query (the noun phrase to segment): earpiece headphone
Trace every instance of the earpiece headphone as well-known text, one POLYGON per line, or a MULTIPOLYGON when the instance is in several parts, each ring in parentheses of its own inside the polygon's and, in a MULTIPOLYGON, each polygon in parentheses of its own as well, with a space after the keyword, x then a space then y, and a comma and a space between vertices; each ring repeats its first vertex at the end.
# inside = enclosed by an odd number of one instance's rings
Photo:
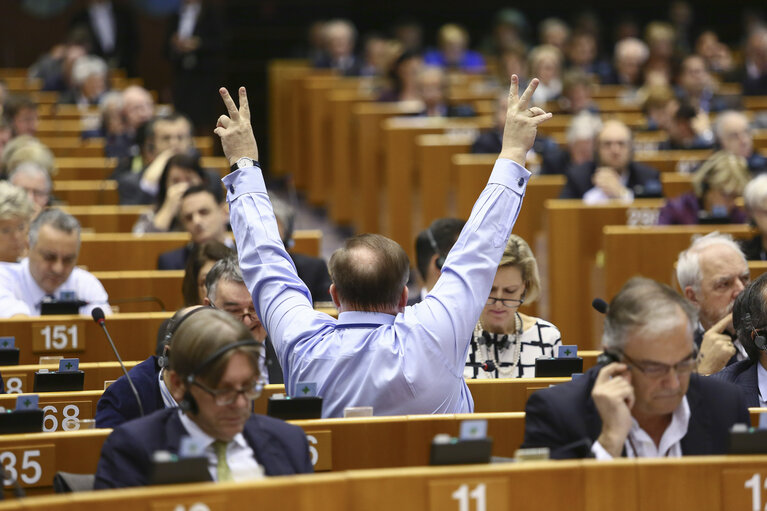
POLYGON ((193 309, 183 316, 176 318, 171 318, 166 325, 166 331, 162 341, 164 347, 163 352, 158 358, 158 364, 161 368, 165 368, 169 366, 169 358, 168 350, 172 337, 176 331, 185 320, 197 312, 207 309, 213 309, 209 306, 203 306, 193 309))
POLYGON ((435 238, 430 228, 426 228, 426 234, 430 244, 434 252, 438 256, 435 263, 438 269, 441 270, 445 262, 446 258, 442 255, 435 238))
POLYGON ((195 368, 185 379, 187 386, 185 393, 179 407, 185 412, 195 415, 198 413, 199 409, 198 403, 191 393, 191 387, 197 375, 208 366, 229 351, 237 348, 249 346, 258 347, 262 346, 261 342, 250 339, 246 340, 241 340, 227 345, 220 348, 213 353, 195 368))

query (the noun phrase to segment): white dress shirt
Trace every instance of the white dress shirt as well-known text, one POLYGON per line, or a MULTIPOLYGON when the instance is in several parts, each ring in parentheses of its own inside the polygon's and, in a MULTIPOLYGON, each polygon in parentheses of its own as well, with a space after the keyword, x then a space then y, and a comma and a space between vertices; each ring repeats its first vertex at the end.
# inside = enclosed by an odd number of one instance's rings
POLYGON ((89 15, 96 35, 104 52, 109 53, 114 49, 116 37, 116 27, 111 2, 104 2, 102 3, 94 3, 89 8, 89 15))
POLYGON ((486 301, 502 254, 520 209, 530 172, 508 159, 498 159, 485 188, 477 200, 470 217, 448 256, 437 283, 424 300, 396 315, 372 312, 342 311, 337 320, 313 309, 310 293, 296 273, 296 269, 282 243, 260 169, 255 167, 241 169, 224 177, 230 208, 230 220, 237 243, 240 265, 258 314, 270 335, 284 372, 287 393, 294 396, 302 383, 316 383, 317 395, 323 397, 322 417, 342 417, 346 406, 372 406, 375 415, 393 415, 473 412, 473 401, 463 376, 464 368, 472 332, 486 301))
POLYGON ((188 3, 181 8, 179 19, 178 36, 181 39, 186 39, 192 37, 200 13, 201 7, 201 3, 191 2, 193 3, 188 3))
MULTIPOLYGON (((660 444, 656 445, 650 435, 641 428, 632 416, 632 426, 624 445, 627 458, 645 458, 682 457, 681 441, 687 433, 690 416, 690 410, 686 395, 673 413, 671 422, 662 435, 660 444)), ((608 460, 613 458, 597 440, 592 446, 592 451, 598 460, 608 460)))
MULTIPOLYGON (((245 439, 243 434, 239 433, 227 444, 226 457, 233 481, 242 481, 263 478, 264 474, 263 468, 257 462, 253 451, 245 439)), ((197 440, 198 445, 203 448, 208 461, 208 466, 211 476, 214 481, 218 480, 217 468, 218 462, 213 446, 215 439, 207 434, 192 420, 179 410, 180 419, 189 436, 197 440)))
MULTIPOLYGON (((22 314, 30 316, 40 316, 41 304, 43 299, 49 294, 39 287, 30 272, 29 265, 29 259, 25 258, 19 263, 0 263, 0 318, 7 318, 17 314, 22 314)), ((85 270, 75 267, 68 278, 53 294, 54 299, 79 300, 89 302, 78 310, 80 315, 90 315, 92 310, 96 307, 101 307, 106 314, 111 314, 107 293, 98 279, 85 270)))

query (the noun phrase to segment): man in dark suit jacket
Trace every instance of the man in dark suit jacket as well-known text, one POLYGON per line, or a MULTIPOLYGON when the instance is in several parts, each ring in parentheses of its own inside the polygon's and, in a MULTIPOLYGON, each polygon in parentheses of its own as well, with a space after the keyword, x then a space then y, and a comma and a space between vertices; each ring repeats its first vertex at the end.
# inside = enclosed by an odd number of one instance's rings
MULTIPOLYGON (((160 380, 162 371, 164 384, 167 390, 169 383, 167 371, 162 370, 167 366, 171 340, 174 332, 184 321, 195 313, 208 308, 203 306, 194 306, 177 311, 161 328, 162 346, 158 356, 152 356, 132 368, 128 373, 138 393, 143 411, 143 415, 149 415, 155 411, 177 405, 169 394, 161 389, 160 380), (167 398, 169 403, 164 402, 167 398)), ((128 380, 125 376, 121 376, 105 390, 98 402, 95 418, 97 428, 113 428, 125 422, 142 416, 141 410, 131 389, 128 380)))
POLYGON ((592 368, 585 375, 570 382, 536 392, 527 402, 524 447, 549 447, 553 458, 569 458, 593 454, 602 460, 621 456, 648 457, 724 454, 727 448, 728 431, 734 423, 749 423, 749 415, 741 394, 733 385, 694 374, 696 353, 692 337, 695 326, 695 309, 671 288, 647 279, 635 278, 627 282, 609 306, 605 321, 604 348, 614 362, 592 368))
POLYGON ((567 171, 567 181, 560 194, 561 199, 577 199, 582 198, 591 203, 596 203, 611 199, 631 199, 635 197, 658 195, 661 189, 658 171, 648 166, 632 161, 632 137, 630 129, 623 122, 612 120, 606 122, 597 139, 597 161, 585 163, 571 168, 567 171))
POLYGON ((252 401, 261 393, 261 385, 258 381, 260 343, 251 339, 247 327, 224 312, 215 310, 202 310, 187 320, 174 333, 174 350, 169 361, 169 392, 179 404, 179 408, 164 409, 116 427, 104 443, 96 474, 95 488, 114 488, 146 485, 150 483, 153 454, 160 450, 180 455, 181 438, 189 436, 207 459, 210 475, 215 481, 240 480, 263 474, 270 476, 312 472, 307 439, 301 429, 276 419, 252 414, 252 401))
POLYGON ((81 28, 89 34, 93 47, 93 53, 105 59, 112 68, 123 68, 129 77, 136 76, 135 56, 139 55, 139 43, 138 32, 134 16, 130 9, 109 0, 89 0, 89 6, 77 12, 70 22, 70 29, 81 28))
POLYGON ((732 383, 740 387, 743 393, 745 401, 748 407, 763 407, 767 398, 767 393, 760 392, 760 388, 767 388, 767 379, 760 375, 765 371, 760 371, 760 366, 767 369, 767 274, 762 274, 748 285, 738 296, 735 300, 732 311, 733 323, 738 340, 748 354, 748 358, 729 365, 713 376, 732 383))

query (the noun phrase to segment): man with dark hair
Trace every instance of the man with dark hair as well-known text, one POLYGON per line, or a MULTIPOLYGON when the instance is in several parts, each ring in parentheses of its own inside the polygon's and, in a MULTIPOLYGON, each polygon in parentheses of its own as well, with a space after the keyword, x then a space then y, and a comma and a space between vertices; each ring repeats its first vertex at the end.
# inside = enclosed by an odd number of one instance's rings
POLYGON ((748 355, 748 358, 729 365, 713 376, 740 386, 742 390, 748 407, 767 407, 767 274, 762 274, 745 288, 735 300, 732 312, 733 324, 736 331, 738 340, 748 355))
POLYGON ((176 408, 178 404, 169 391, 170 381, 167 369, 173 335, 184 321, 206 307, 200 306, 193 306, 178 311, 161 326, 162 335, 160 355, 154 355, 133 367, 128 373, 139 395, 140 407, 126 377, 122 376, 106 388, 98 402, 95 418, 97 428, 113 428, 125 422, 141 417, 143 408, 143 415, 148 415, 154 411, 166 408, 176 408))
POLYGON ((665 284, 638 277, 628 281, 610 303, 605 319, 603 347, 610 363, 597 365, 578 379, 536 392, 527 400, 524 448, 549 447, 552 459, 594 456, 601 460, 619 457, 678 457, 684 455, 726 454, 728 433, 734 423, 749 423, 749 415, 739 389, 732 385, 695 374, 697 352, 693 340, 697 317, 695 307, 665 284))
POLYGON ((297 395, 304 384, 313 383, 323 400, 323 417, 341 417, 348 406, 371 406, 375 415, 472 412, 473 400, 462 375, 472 332, 487 297, 506 241, 517 216, 530 174, 523 166, 526 154, 534 142, 537 126, 552 115, 528 104, 538 83, 535 79, 520 98, 517 75, 512 78, 503 148, 489 182, 443 267, 442 275, 427 299, 412 307, 406 307, 409 260, 400 246, 383 236, 368 234, 352 237, 330 260, 331 295, 339 311, 338 320, 314 310, 305 284, 299 279, 281 240, 257 160, 258 150, 250 122, 250 111, 244 86, 239 89, 239 110, 225 88, 219 89, 229 114, 219 117, 215 133, 221 137, 224 152, 234 169, 224 180, 230 205, 230 218, 238 244, 240 265, 258 314, 274 342, 284 372, 288 395, 297 395))
POLYGON ((227 233, 228 220, 225 205, 222 199, 217 198, 206 185, 197 185, 187 189, 182 196, 179 214, 179 218, 184 228, 191 236, 190 243, 180 248, 160 254, 158 258, 158 269, 162 270, 179 269, 184 269, 188 258, 192 251, 194 246, 208 241, 215 240, 231 246, 232 242, 227 233))
POLYGON ((446 258, 453 246, 465 224, 463 220, 455 218, 441 218, 436 220, 426 229, 418 234, 415 244, 416 264, 423 283, 420 294, 409 299, 408 305, 413 305, 423 300, 435 285, 439 277, 446 258))
POLYGON ((313 472, 306 437, 300 428, 269 417, 253 414, 253 401, 261 394, 258 363, 261 344, 251 339, 247 327, 222 311, 202 310, 183 322, 175 332, 168 370, 169 393, 180 407, 163 409, 126 423, 114 429, 103 445, 95 479, 96 489, 141 486, 149 485, 154 452, 167 451, 174 455, 183 454, 182 438, 186 436, 207 459, 210 476, 215 481, 247 480, 267 476, 313 472))

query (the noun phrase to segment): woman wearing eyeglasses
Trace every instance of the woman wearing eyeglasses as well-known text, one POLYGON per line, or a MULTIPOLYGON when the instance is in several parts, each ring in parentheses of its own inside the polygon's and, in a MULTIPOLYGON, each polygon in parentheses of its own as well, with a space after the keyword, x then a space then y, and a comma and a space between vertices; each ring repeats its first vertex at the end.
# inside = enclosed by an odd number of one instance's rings
POLYGON ((473 333, 464 374, 465 378, 477 379, 494 378, 535 377, 535 358, 553 356, 555 346, 561 344, 561 334, 554 325, 542 319, 526 315, 518 311, 521 304, 533 302, 540 295, 540 280, 536 260, 528 244, 519 236, 511 235, 499 265, 488 299, 473 333))

